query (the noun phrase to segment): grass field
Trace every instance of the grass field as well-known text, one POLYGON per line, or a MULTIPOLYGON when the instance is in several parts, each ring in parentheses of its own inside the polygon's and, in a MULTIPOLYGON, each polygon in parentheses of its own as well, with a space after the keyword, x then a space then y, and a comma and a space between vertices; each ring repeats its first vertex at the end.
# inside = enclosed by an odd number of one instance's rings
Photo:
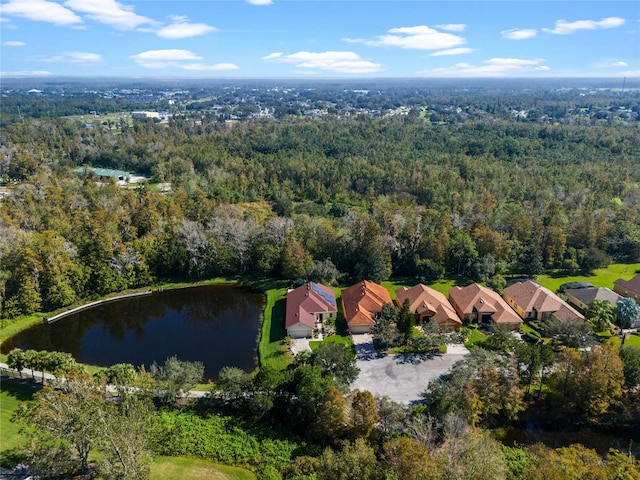
POLYGON ((537 282, 552 291, 557 292, 560 286, 564 283, 576 281, 583 281, 591 283, 598 287, 605 287, 613 290, 614 281, 620 278, 627 280, 631 279, 640 268, 640 262, 633 264, 612 264, 603 269, 597 269, 590 275, 567 276, 559 272, 546 275, 541 275, 537 277, 537 282))
POLYGON ((32 400, 33 394, 39 390, 40 386, 27 380, 9 379, 3 376, 0 385, 0 459, 4 459, 8 451, 21 445, 25 442, 26 438, 19 433, 20 426, 10 421, 13 414, 22 402, 32 400))
POLYGON ((191 480, 255 480, 256 476, 251 472, 245 469, 221 465, 203 459, 182 457, 157 457, 151 466, 150 480, 166 480, 170 479, 191 480))
POLYGON ((271 289, 266 291, 266 301, 258 348, 260 365, 264 365, 277 369, 283 369, 292 362, 292 358, 288 351, 285 340, 286 332, 284 324, 286 299, 287 288, 279 288, 277 289, 271 289))
MULTIPOLYGON (((449 275, 446 277, 433 282, 426 282, 425 285, 430 287, 448 297, 448 291, 455 286, 465 286, 470 284, 471 280, 465 277, 458 275, 449 275)), ((392 300, 396 300, 396 290, 405 287, 409 288, 421 282, 418 279, 410 277, 403 277, 401 278, 395 278, 381 283, 390 293, 392 300)))
MULTIPOLYGON (((630 346, 640 348, 640 335, 638 334, 634 334, 630 335, 627 335, 625 342, 625 347, 630 346)), ((617 345, 621 345, 621 338, 617 337, 612 337, 612 341, 617 345)))

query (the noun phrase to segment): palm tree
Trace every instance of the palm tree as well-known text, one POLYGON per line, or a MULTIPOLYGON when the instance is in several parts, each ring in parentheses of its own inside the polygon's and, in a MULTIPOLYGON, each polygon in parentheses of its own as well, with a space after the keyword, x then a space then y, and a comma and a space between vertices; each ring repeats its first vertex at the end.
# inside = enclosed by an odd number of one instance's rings
POLYGON ((596 332, 609 331, 616 319, 615 307, 607 300, 593 300, 586 312, 586 317, 592 324, 596 332))
POLYGON ((624 328, 629 328, 632 321, 640 316, 640 306, 636 303, 635 299, 629 298, 623 298, 617 302, 616 309, 616 315, 617 317, 616 324, 620 329, 620 335, 622 335, 624 328))

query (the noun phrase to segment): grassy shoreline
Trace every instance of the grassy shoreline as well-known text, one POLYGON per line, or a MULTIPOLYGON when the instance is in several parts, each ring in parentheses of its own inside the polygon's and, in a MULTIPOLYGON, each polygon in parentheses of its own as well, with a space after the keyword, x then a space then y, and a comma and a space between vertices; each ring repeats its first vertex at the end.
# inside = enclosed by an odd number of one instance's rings
MULTIPOLYGON (((93 298, 85 298, 66 307, 48 312, 37 312, 32 314, 20 316, 10 320, 4 319, 0 320, 0 344, 24 330, 46 321, 46 319, 58 314, 101 300, 111 299, 119 296, 151 290, 156 291, 163 289, 169 290, 201 286, 216 285, 237 285, 242 284, 237 277, 216 277, 211 279, 201 280, 193 282, 180 281, 172 282, 160 282, 147 287, 127 290, 120 292, 115 292, 104 296, 93 298)), ((6 361, 6 355, 0 354, 0 361, 6 361)))
MULTIPOLYGON (((54 315, 98 300, 112 298, 116 296, 148 290, 175 289, 214 285, 240 285, 260 292, 265 295, 265 305, 262 322, 257 341, 258 366, 268 365, 274 368, 285 368, 291 361, 285 341, 286 333, 284 326, 285 301, 288 282, 280 280, 247 275, 243 276, 221 277, 195 281, 186 281, 182 280, 159 282, 147 287, 114 293, 98 298, 85 299, 65 308, 50 312, 41 312, 22 316, 12 320, 0 320, 0 343, 4 342, 12 336, 43 321, 54 315)), ((555 292, 562 283, 573 281, 587 281, 597 286, 613 288, 613 282, 618 278, 631 278, 640 268, 640 263, 632 264, 613 264, 604 269, 598 269, 589 275, 565 275, 561 272, 552 272, 546 275, 539 275, 537 282, 555 292)), ((457 284, 467 284, 468 280, 456 275, 452 275, 435 282, 429 282, 430 286, 446 294, 450 288, 457 284)), ((395 290, 401 287, 414 285, 418 280, 411 278, 394 278, 381 283, 386 287, 393 298, 395 298, 395 290)), ((343 286, 335 287, 337 300, 343 286)), ((0 355, 0 360, 6 360, 6 355, 0 355)))

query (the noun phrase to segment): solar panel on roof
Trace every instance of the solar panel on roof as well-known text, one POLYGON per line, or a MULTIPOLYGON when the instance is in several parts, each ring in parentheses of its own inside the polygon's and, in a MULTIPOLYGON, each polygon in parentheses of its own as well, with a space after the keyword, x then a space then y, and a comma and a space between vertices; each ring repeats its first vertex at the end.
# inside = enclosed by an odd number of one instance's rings
POLYGON ((335 306, 335 298, 331 295, 323 291, 318 285, 313 282, 311 282, 311 287, 313 291, 314 291, 323 298, 329 303, 333 306, 335 306))

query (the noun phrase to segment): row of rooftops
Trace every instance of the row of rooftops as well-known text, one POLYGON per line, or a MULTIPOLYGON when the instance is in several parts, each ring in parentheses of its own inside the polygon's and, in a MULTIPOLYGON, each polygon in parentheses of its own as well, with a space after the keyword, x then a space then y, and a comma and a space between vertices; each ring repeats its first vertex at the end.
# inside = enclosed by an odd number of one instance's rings
MULTIPOLYGON (((455 286, 449 290, 449 298, 440 292, 422 284, 398 289, 396 293, 398 307, 408 300, 410 309, 421 320, 432 320, 443 326, 456 329, 462 325, 463 320, 476 321, 490 321, 499 324, 509 325, 515 328, 525 319, 540 319, 553 318, 561 322, 577 319, 584 320, 584 316, 577 310, 548 289, 531 280, 524 280, 504 288, 503 297, 493 290, 475 283, 464 287, 455 286)), ((373 282, 365 280, 342 290, 343 313, 349 328, 364 331, 371 329, 384 305, 393 303, 389 293, 386 288, 373 282)), ((289 292, 287 299, 286 328, 301 322, 312 328, 316 320, 315 314, 322 312, 337 314, 337 306, 333 290, 321 284, 310 282, 289 292)), ((595 299, 605 299, 615 304, 620 296, 610 290, 594 287, 587 289, 571 289, 566 292, 570 298, 583 299, 586 306, 595 299)), ((625 284, 640 286, 640 274, 625 284)))

